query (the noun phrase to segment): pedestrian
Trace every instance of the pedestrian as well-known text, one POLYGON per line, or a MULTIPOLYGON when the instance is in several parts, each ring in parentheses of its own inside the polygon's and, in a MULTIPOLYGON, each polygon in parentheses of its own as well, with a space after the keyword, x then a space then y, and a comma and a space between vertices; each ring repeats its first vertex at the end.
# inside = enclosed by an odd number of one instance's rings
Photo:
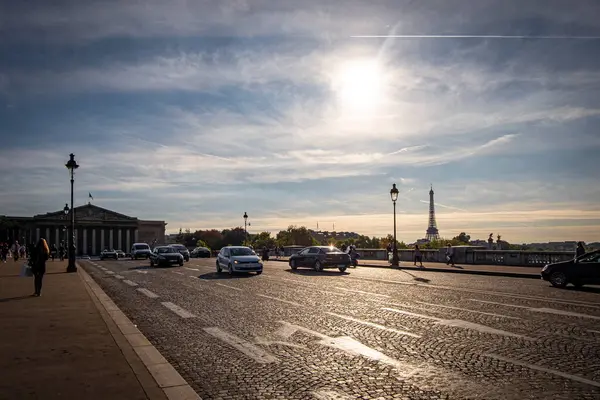
POLYGON ((451 244, 449 242, 447 246, 446 253, 447 265, 450 265, 450 263, 452 267, 455 267, 454 260, 454 251, 451 244))
POLYGON ((17 240, 13 245, 11 250, 14 261, 17 262, 19 258, 19 252, 20 246, 17 240))
POLYGON ((1 249, 0 248, 1 258, 4 263, 8 262, 7 261, 7 258, 9 250, 9 247, 7 243, 3 243, 1 249))
POLYGON ((31 262, 32 272, 34 276, 34 296, 39 297, 41 293, 43 277, 46 271, 46 262, 50 255, 50 251, 47 243, 44 238, 40 238, 37 243, 31 255, 31 262))
POLYGON ((58 250, 56 244, 53 244, 51 248, 50 253, 52 261, 55 261, 56 256, 57 258, 58 250))
POLYGON ((418 245, 415 245, 414 258, 414 265, 416 266, 418 261, 420 263, 420 267, 423 268, 424 268, 422 261, 422 254, 420 249, 418 245))
POLYGON ((584 248, 583 242, 578 242, 577 245, 575 258, 578 258, 586 253, 585 246, 584 248))

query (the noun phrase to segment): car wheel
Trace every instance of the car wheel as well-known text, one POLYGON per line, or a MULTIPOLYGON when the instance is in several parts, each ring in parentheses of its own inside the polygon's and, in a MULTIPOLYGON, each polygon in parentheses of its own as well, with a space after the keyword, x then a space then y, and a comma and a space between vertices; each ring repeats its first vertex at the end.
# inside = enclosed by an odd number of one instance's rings
POLYGON ((297 270, 297 268, 298 268, 295 260, 291 260, 290 262, 290 266, 292 270, 297 270))
POLYGON ((221 265, 220 267, 218 260, 216 263, 216 265, 217 273, 221 273, 222 271, 221 265))
POLYGON ((180 265, 178 266, 183 266, 184 264, 183 260, 182 260, 181 261, 180 260, 178 264, 180 265))
POLYGON ((228 273, 231 275, 233 275, 233 268, 231 264, 229 264, 228 269, 228 273))
POLYGON ((567 279, 566 275, 562 272, 555 272, 551 274, 550 279, 550 283, 555 287, 564 288, 567 284, 567 279))
POLYGON ((345 267, 341 267, 340 266, 339 271, 343 273, 344 272, 345 272, 347 268, 345 267))
POLYGON ((323 271, 323 267, 321 263, 317 260, 314 265, 314 270, 318 272, 319 272, 323 271))
POLYGON ((262 274, 263 271, 262 270, 260 271, 256 271, 256 275, 258 275, 262 274))
POLYGON ((154 267, 154 262, 151 258, 150 263, 150 267, 154 267))

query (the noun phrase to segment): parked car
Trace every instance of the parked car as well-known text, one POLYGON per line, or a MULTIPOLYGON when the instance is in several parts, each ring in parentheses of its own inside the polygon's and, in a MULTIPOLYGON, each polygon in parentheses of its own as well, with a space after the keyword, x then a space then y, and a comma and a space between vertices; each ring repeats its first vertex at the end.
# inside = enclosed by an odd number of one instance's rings
POLYGON ((338 268, 340 272, 344 272, 351 264, 351 259, 349 255, 332 246, 311 246, 303 249, 290 257, 289 262, 290 267, 295 270, 299 267, 308 267, 312 268, 316 271, 321 271, 325 268, 338 268))
POLYGON ((102 251, 100 255, 100 260, 111 259, 117 260, 118 258, 118 253, 114 250, 113 250, 106 249, 102 251))
POLYGON ((152 267, 156 266, 171 265, 176 264, 183 267, 184 262, 184 258, 177 249, 171 246, 157 246, 152 250, 150 257, 150 266, 152 267))
POLYGON ((122 250, 116 250, 116 251, 118 258, 125 258, 126 256, 125 252, 122 250))
POLYGON ((263 265, 258 256, 249 247, 241 246, 227 246, 222 248, 217 257, 216 264, 217 272, 220 273, 224 270, 227 270, 231 274, 238 272, 256 272, 257 276, 261 274, 263 270, 263 265))
POLYGON ((180 244, 172 244, 170 246, 176 249, 184 257, 185 261, 189 261, 190 257, 190 253, 189 251, 184 245, 180 244))
POLYGON ((152 252, 149 245, 146 243, 134 243, 132 246, 130 253, 131 255, 131 259, 138 260, 136 259, 141 258, 148 259, 149 257, 152 252))
POLYGON ((197 247, 190 253, 190 257, 195 258, 209 258, 211 257, 211 253, 210 249, 203 247, 197 247))
POLYGON ((600 250, 596 250, 582 255, 572 260, 549 264, 543 267, 541 274, 542 279, 550 282, 553 286, 563 288, 568 284, 572 284, 576 287, 580 287, 586 284, 591 284, 595 285, 600 284, 600 250))

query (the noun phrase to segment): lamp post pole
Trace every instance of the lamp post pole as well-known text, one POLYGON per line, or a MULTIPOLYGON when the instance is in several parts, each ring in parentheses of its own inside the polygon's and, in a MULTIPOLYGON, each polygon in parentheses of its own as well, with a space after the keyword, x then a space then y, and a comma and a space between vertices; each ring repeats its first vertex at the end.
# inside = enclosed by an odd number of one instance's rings
POLYGON ((247 236, 247 224, 248 216, 246 212, 245 211, 243 216, 244 220, 244 225, 245 237, 244 239, 245 243, 243 244, 247 244, 248 239, 247 236))
POLYGON ((391 198, 393 203, 393 214, 394 228, 393 226, 394 232, 393 237, 394 241, 393 246, 392 267, 399 267, 399 262, 397 250, 397 243, 396 220, 396 203, 398 196, 399 191, 396 187, 396 184, 392 184, 394 185, 390 191, 391 198))
POLYGON ((74 158, 74 154, 71 152, 69 161, 65 165, 69 170, 70 174, 71 192, 71 205, 70 209, 71 215, 71 233, 69 236, 69 252, 67 272, 76 272, 77 268, 75 262, 75 222, 74 199, 74 172, 79 166, 74 158))

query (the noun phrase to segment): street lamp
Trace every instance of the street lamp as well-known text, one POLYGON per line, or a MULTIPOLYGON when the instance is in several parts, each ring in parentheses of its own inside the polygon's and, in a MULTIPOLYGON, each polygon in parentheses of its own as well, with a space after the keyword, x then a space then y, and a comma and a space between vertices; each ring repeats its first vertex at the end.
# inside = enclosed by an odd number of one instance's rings
POLYGON ((71 152, 69 161, 65 165, 70 172, 71 192, 71 205, 70 209, 71 215, 71 235, 69 235, 69 240, 70 242, 68 246, 69 253, 68 262, 68 266, 66 272, 76 272, 77 268, 75 262, 75 222, 74 199, 74 175, 75 169, 80 168, 74 158, 74 154, 71 152))
POLYGON ((391 199, 393 203, 394 230, 394 234, 393 237, 394 241, 393 246, 393 253, 391 266, 395 267, 399 267, 399 263, 397 250, 396 227, 396 200, 397 202, 399 192, 397 188, 395 182, 390 192, 391 199))
POLYGON ((245 211, 243 216, 244 220, 244 224, 245 238, 245 242, 248 242, 247 241, 247 224, 248 216, 246 212, 245 211))

